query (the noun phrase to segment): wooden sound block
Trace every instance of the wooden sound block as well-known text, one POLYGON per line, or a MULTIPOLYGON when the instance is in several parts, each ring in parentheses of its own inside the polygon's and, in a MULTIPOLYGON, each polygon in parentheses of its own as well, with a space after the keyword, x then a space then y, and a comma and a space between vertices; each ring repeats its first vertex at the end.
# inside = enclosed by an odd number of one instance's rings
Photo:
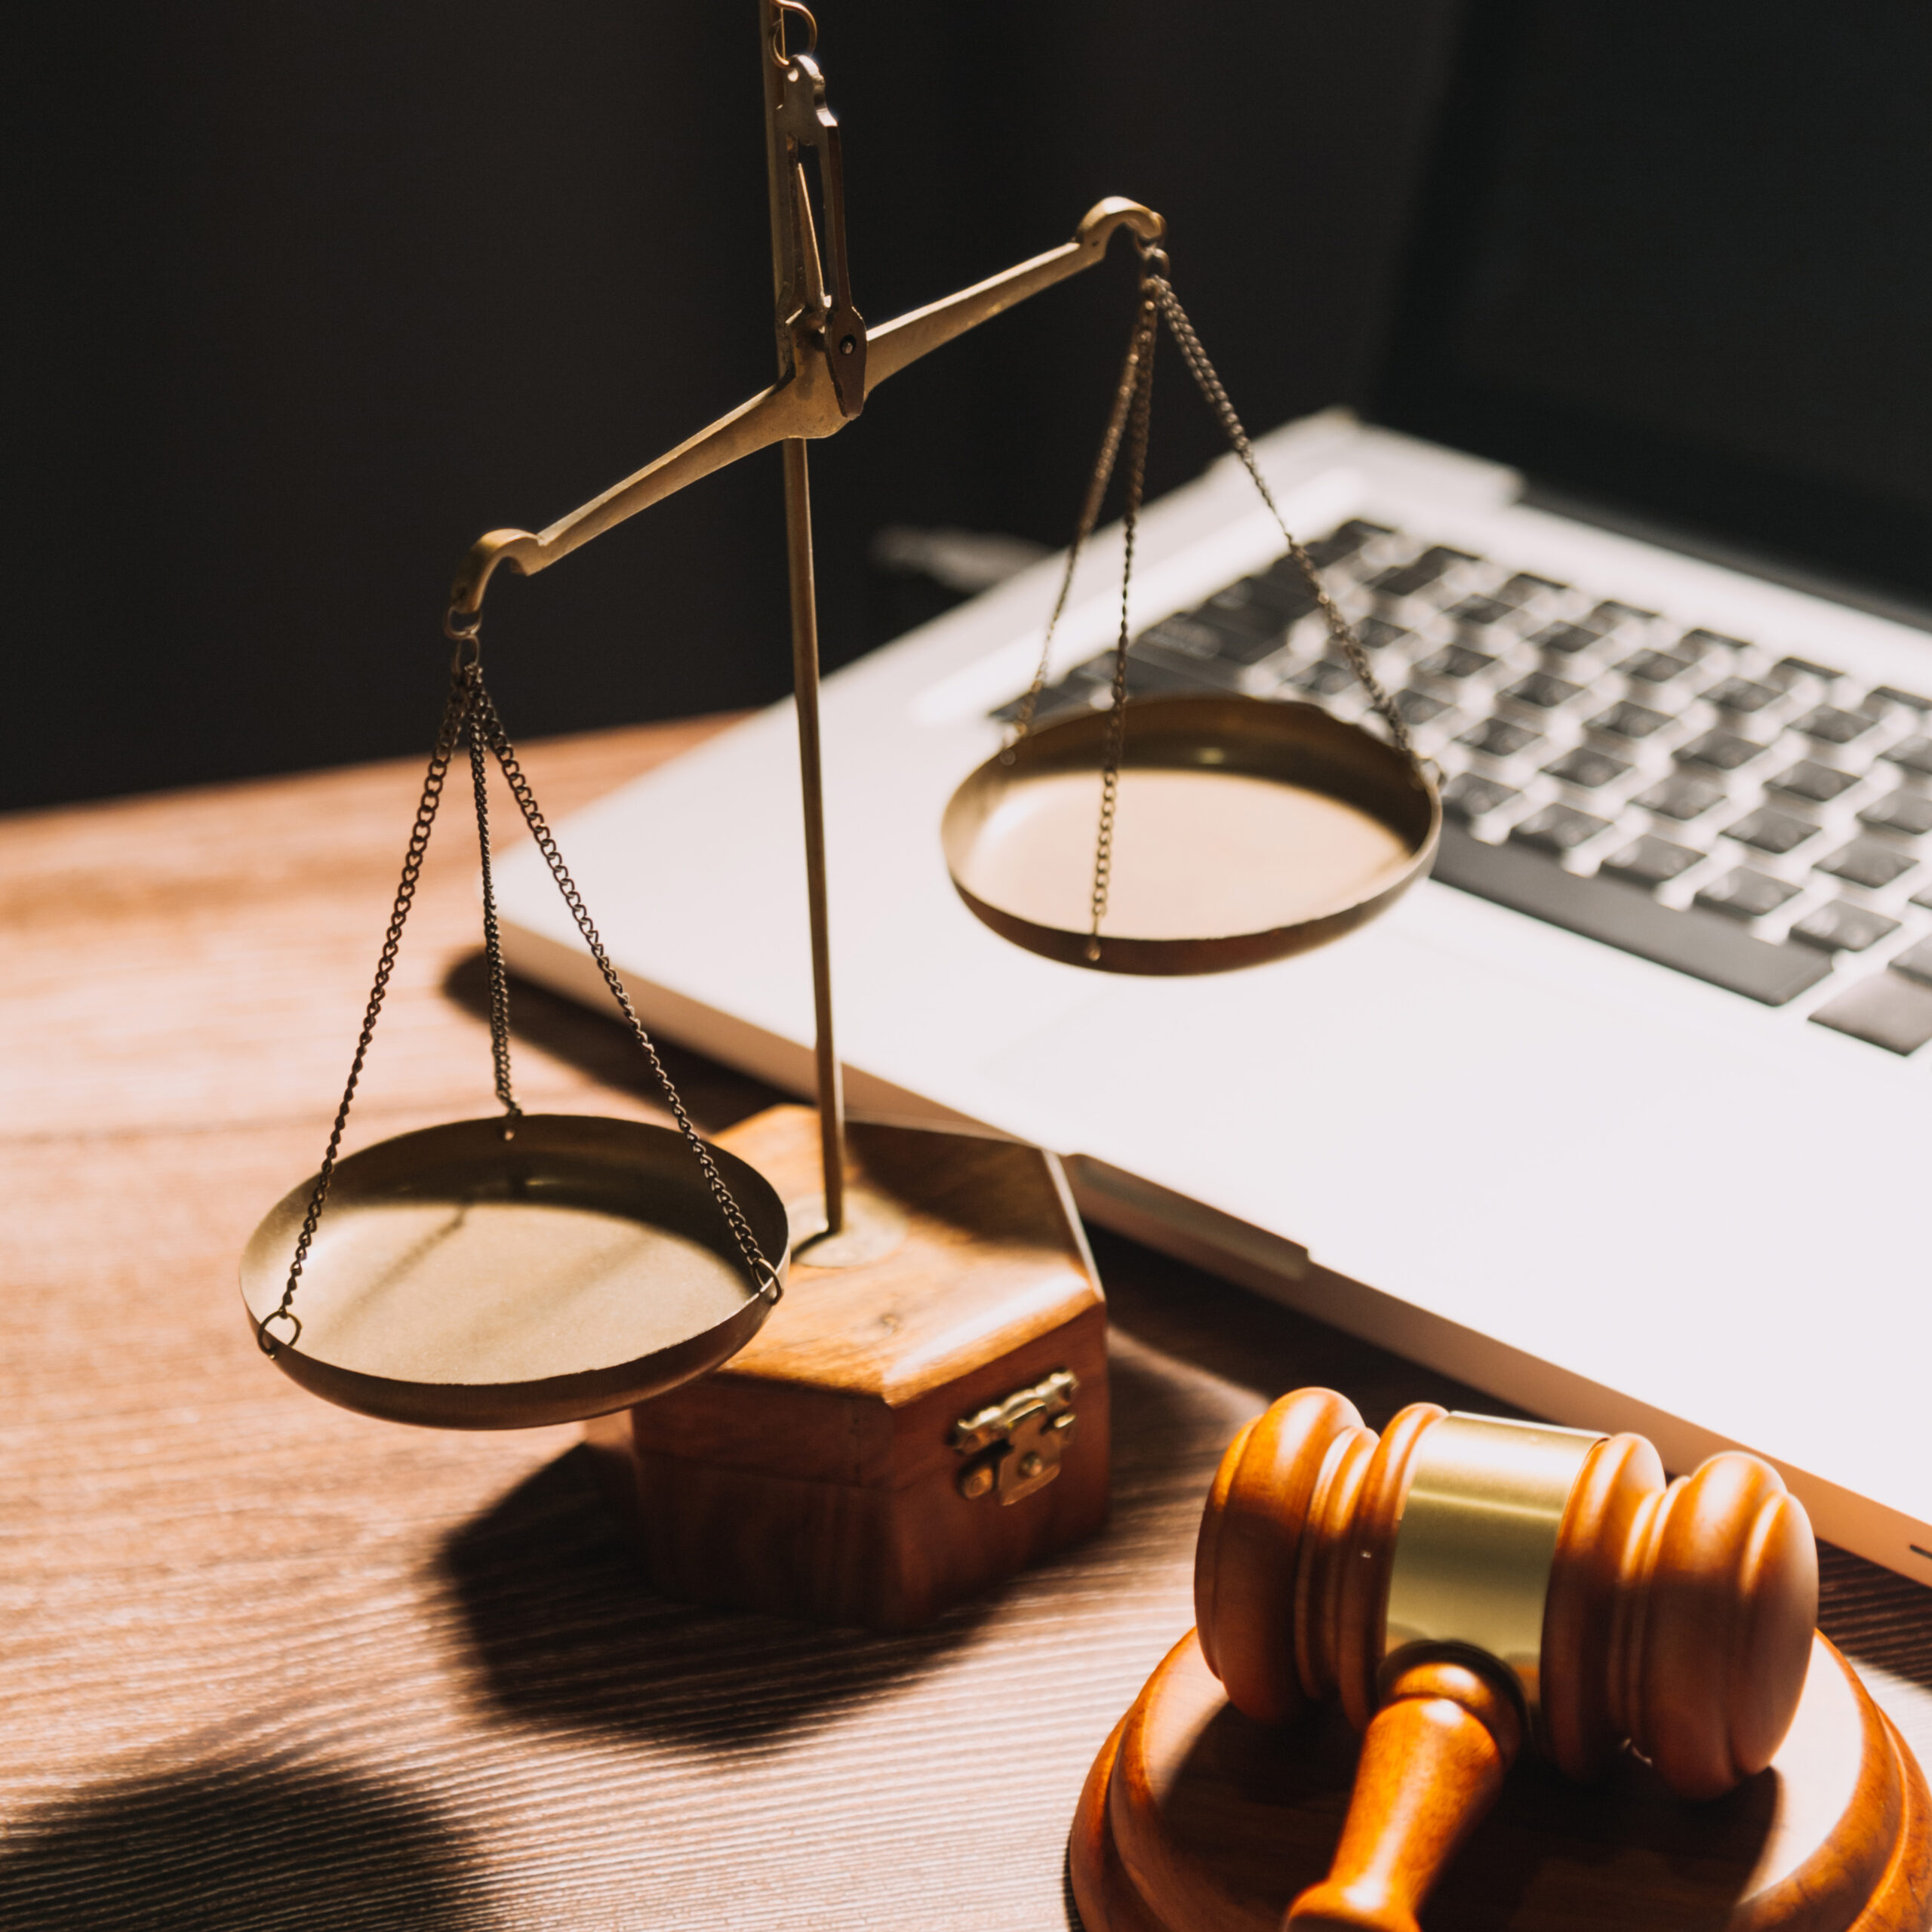
MULTIPOLYGON (((854 1123, 848 1131, 848 1183, 871 1198, 872 1226, 888 1227, 886 1251, 854 1266, 814 1267, 809 1246, 793 1260, 784 1297, 748 1346, 710 1377, 589 1426, 615 1492, 636 1523, 657 1587, 685 1600, 875 1629, 908 1629, 1099 1527, 1107 1510, 1109 1449, 1104 1303, 1076 1215, 1053 1155, 1018 1143, 949 1133, 854 1123), (992 1421, 962 1452, 958 1424, 1010 1407, 1010 1434, 992 1421)), ((790 1208, 815 1198, 820 1185, 817 1116, 811 1109, 772 1108, 718 1137, 769 1180, 790 1208)))
MULTIPOLYGON (((1594 1786, 1572 1782, 1526 1752, 1494 1807, 1451 1863, 1421 1913, 1427 1932, 1926 1932, 1932 1925, 1932 1803, 1918 1765, 1838 1653, 1818 1635, 1798 1715, 1769 1767, 1724 1798, 1697 1804, 1672 1797, 1645 1764, 1625 1753, 1594 1786)), ((1359 1740, 1332 1706, 1287 1728, 1260 1725, 1229 1706, 1192 1631, 1158 1667, 1095 1761, 1081 1799, 1069 1846, 1072 1881, 1086 1932, 1277 1932, 1289 1902, 1327 1873, 1349 1800, 1359 1740)))

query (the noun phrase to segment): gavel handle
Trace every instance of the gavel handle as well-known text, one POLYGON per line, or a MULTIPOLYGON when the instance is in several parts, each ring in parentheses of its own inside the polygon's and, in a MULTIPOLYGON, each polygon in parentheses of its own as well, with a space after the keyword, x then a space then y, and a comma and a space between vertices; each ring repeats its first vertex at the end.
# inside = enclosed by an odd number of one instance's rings
POLYGON ((1353 1928, 1355 1932, 1420 1932, 1416 1915, 1439 1874, 1494 1800, 1521 1742, 1521 1722, 1514 1698, 1486 1672, 1459 1663, 1438 1660, 1412 1665, 1398 1677, 1366 1732, 1342 1837, 1329 1876, 1294 1900, 1284 1922, 1284 1932, 1315 1932, 1315 1928, 1353 1928))

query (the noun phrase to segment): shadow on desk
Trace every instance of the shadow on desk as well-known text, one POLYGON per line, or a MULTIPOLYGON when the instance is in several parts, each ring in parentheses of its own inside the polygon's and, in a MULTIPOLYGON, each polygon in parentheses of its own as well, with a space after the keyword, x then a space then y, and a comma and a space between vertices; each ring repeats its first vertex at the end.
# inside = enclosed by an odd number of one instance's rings
POLYGON ((654 1592, 632 1540, 605 1496, 587 1449, 575 1448, 538 1471, 445 1542, 439 1564, 462 1617, 484 1695, 500 1715, 550 1729, 632 1736, 722 1757, 804 1732, 829 1708, 845 1714, 937 1669, 984 1621, 987 1603, 961 1606, 918 1632, 887 1636, 675 1603, 654 1592))
MULTIPOLYGON (((666 1097, 613 1004, 595 1011, 514 974, 509 981, 513 1048, 527 1043, 601 1083, 661 1107, 666 1097)), ((712 1135, 764 1109, 795 1097, 673 1042, 655 1040, 667 1072, 702 1131, 712 1135)), ((445 977, 441 991, 448 999, 486 1026, 490 1015, 485 956, 479 951, 459 961, 445 977)), ((477 1063, 480 1073, 488 1071, 488 1048, 481 1048, 477 1063)))
POLYGON ((476 1874, 466 1838, 420 1795, 401 1786, 332 1767, 216 1759, 88 1786, 11 1825, 0 1850, 0 1925, 39 1932, 98 1932, 137 1925, 145 1932, 257 1932, 269 1925, 346 1932, 398 1932, 431 1924, 508 1932, 512 1920, 494 1905, 476 1874))

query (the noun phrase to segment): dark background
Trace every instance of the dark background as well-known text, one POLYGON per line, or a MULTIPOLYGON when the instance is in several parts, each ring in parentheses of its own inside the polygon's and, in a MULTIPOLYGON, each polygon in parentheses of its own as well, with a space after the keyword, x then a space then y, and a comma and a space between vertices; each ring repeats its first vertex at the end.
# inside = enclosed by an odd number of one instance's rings
MULTIPOLYGON (((0 805, 35 804, 426 749, 448 661, 438 623, 453 565, 485 528, 540 526, 762 386, 771 374, 768 232, 752 0, 550 0, 546 6, 183 0, 167 8, 36 8, 14 28, 7 636, 0 805)), ((844 129, 853 267, 859 306, 876 321, 1061 241, 1100 194, 1128 193, 1168 215, 1177 284, 1252 428, 1361 395, 1371 379, 1452 20, 1453 0, 1058 1, 952 8, 823 0, 820 53, 844 129)), ((881 525, 952 525, 1065 541, 1126 327, 1131 272, 1123 255, 895 380, 851 432, 814 447, 824 656, 834 666, 893 634, 911 614, 903 590, 867 567, 867 542, 881 525)), ((491 598, 491 679, 513 733, 531 735, 769 701, 789 681, 776 451, 692 489, 534 582, 505 578, 491 598)), ((1170 364, 1150 483, 1170 487, 1216 454, 1215 432, 1170 364)))

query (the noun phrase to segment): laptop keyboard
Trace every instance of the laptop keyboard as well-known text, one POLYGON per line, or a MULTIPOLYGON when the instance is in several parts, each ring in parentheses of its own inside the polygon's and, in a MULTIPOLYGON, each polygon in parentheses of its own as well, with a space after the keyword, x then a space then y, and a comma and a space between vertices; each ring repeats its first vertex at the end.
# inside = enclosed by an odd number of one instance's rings
MULTIPOLYGON (((1830 978, 1835 984, 1810 1019, 1903 1055, 1932 1040, 1932 697, 1862 681, 1825 664, 1703 628, 1358 518, 1307 546, 1442 783, 1444 826, 1435 879, 1770 1005, 1781 1005, 1830 978)), ((1350 669, 1335 657, 1312 600, 1286 557, 1141 632, 1128 651, 1130 696, 1214 689, 1309 701, 1380 729, 1350 669)), ((1078 666, 1041 694, 1038 721, 1109 702, 1112 651, 1078 666)), ((1021 708, 1017 698, 992 714, 1010 723, 1021 708)))

